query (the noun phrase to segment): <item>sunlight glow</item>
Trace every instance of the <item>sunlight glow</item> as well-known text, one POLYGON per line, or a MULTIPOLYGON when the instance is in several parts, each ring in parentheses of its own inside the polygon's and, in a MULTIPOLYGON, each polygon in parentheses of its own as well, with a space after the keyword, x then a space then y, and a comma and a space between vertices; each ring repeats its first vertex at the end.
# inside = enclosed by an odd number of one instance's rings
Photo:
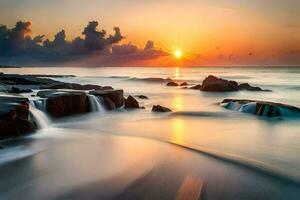
POLYGON ((176 59, 180 59, 182 56, 182 51, 180 49, 176 49, 173 54, 174 54, 174 56, 176 59))

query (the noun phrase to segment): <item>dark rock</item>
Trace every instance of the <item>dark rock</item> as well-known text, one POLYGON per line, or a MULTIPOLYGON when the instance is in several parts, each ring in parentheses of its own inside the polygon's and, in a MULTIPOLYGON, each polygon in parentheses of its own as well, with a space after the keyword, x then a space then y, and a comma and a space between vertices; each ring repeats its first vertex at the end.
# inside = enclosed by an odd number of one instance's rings
POLYGON ((115 105, 115 108, 119 108, 124 105, 124 101, 123 90, 118 90, 109 89, 105 90, 99 90, 91 91, 90 94, 97 96, 99 96, 105 99, 105 98, 109 98, 115 105))
POLYGON ((61 83, 57 83, 50 85, 42 86, 41 89, 64 89, 81 90, 102 90, 103 88, 101 86, 88 84, 87 85, 83 85, 75 83, 67 83, 59 82, 61 83))
POLYGON ((194 86, 193 86, 188 89, 191 89, 200 90, 202 86, 199 84, 194 86))
POLYGON ((239 90, 238 85, 238 83, 234 81, 230 81, 215 77, 216 76, 209 75, 208 77, 204 79, 202 85, 201 89, 202 91, 217 92, 222 92, 237 91, 239 90))
POLYGON ((70 115, 86 113, 90 111, 90 108, 88 98, 86 94, 82 92, 73 92, 69 93, 65 92, 66 93, 61 92, 63 93, 55 93, 50 96, 46 101, 46 111, 53 117, 57 117, 70 116, 70 115))
POLYGON ((251 85, 247 83, 243 83, 239 85, 239 90, 255 91, 272 91, 270 90, 265 90, 259 87, 251 86, 251 85))
POLYGON ((189 84, 186 82, 184 82, 179 85, 181 86, 185 86, 189 84))
POLYGON ((39 78, 28 75, 9 74, 8 74, 0 74, 0 82, 9 85, 48 85, 57 83, 61 83, 58 81, 56 81, 51 79, 43 78, 39 78))
POLYGON ((143 95, 137 95, 135 96, 141 99, 149 99, 147 96, 143 95))
POLYGON ((164 107, 160 105, 155 105, 152 107, 152 111, 155 112, 171 112, 171 109, 164 107))
POLYGON ((1 132, 0 135, 0 139, 5 139, 19 136, 34 132, 36 128, 34 122, 30 120, 29 113, 29 100, 25 98, 23 98, 16 96, 6 96, 2 97, 1 95, 0 100, 0 128, 1 132))
POLYGON ((159 78, 151 77, 149 78, 132 78, 131 80, 139 81, 152 82, 168 82, 172 81, 172 79, 170 78, 163 79, 165 78, 159 78))
POLYGON ((33 92, 31 89, 27 88, 23 88, 15 87, 13 86, 9 92, 12 93, 17 93, 15 94, 22 93, 28 93, 33 92))
POLYGON ((241 112, 252 114, 259 116, 268 117, 296 117, 300 116, 300 108, 293 106, 285 104, 278 103, 265 101, 250 100, 244 99, 225 99, 221 102, 223 103, 225 108, 241 112))
POLYGON ((165 85, 168 86, 179 86, 179 84, 175 82, 171 81, 172 82, 169 82, 165 85))
POLYGON ((130 95, 129 95, 127 99, 125 99, 125 108, 128 109, 139 108, 139 104, 137 100, 135 98, 130 95))

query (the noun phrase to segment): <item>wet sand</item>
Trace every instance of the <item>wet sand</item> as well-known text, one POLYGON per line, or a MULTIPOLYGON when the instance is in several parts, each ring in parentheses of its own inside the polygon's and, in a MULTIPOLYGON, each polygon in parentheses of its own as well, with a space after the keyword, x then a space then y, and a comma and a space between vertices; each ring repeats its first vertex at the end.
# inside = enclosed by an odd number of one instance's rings
POLYGON ((0 165, 0 199, 102 199, 235 199, 300 199, 300 186, 292 183, 282 181, 237 165, 220 160, 167 143, 134 137, 105 135, 92 133, 65 139, 45 145, 49 138, 41 139, 30 142, 25 145, 46 146, 35 154, 16 160, 0 165))

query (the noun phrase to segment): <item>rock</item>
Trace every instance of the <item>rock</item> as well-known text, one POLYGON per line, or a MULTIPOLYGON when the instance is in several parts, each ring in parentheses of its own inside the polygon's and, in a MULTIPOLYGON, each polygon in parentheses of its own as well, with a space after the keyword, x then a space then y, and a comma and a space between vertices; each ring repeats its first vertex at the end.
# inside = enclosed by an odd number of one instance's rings
POLYGON ((189 84, 186 82, 184 82, 179 85, 181 86, 185 86, 189 84))
POLYGON ((268 117, 300 117, 300 108, 293 106, 285 104, 278 103, 265 101, 250 100, 244 99, 224 99, 222 102, 225 108, 236 111, 241 112, 247 113, 259 116, 268 117))
POLYGON ((38 78, 33 76, 27 75, 9 74, 0 74, 0 82, 9 85, 48 85, 57 83, 61 83, 59 81, 51 80, 53 79, 42 78, 38 78))
POLYGON ((137 95, 135 96, 141 99, 149 99, 147 96, 143 95, 137 95))
POLYGON ((169 82, 165 85, 168 86, 179 86, 179 84, 175 82, 171 81, 172 82, 169 82))
POLYGON ((137 100, 133 97, 132 97, 130 94, 126 100, 125 98, 125 109, 128 109, 139 108, 139 104, 137 100))
POLYGON ((0 128, 1 132, 0 135, 0 139, 5 139, 20 136, 34 132, 36 128, 35 124, 34 123, 30 118, 29 113, 29 100, 26 98, 15 96, 1 96, 0 99, 0 128))
POLYGON ((191 89, 200 90, 202 86, 199 84, 194 86, 193 86, 188 89, 191 89))
MULTIPOLYGON (((102 97, 103 99, 108 98, 113 102, 115 106, 113 107, 118 108, 119 108, 123 106, 124 105, 124 101, 123 90, 118 90, 108 89, 106 90, 99 90, 91 91, 90 94, 94 94, 93 95, 102 97)), ((110 104, 108 110, 111 107, 110 104)))
POLYGON ((155 105, 152 107, 152 111, 155 112, 171 112, 171 109, 164 107, 160 105, 155 105))
MULTIPOLYGON (((88 84, 89 85, 83 85, 75 83, 67 83, 59 82, 61 83, 57 83, 50 85, 42 86, 41 89, 64 89, 81 90, 102 90, 103 88, 101 86, 88 84)), ((108 89, 107 87, 106 89, 108 89)))
POLYGON ((13 86, 9 92, 12 93, 17 93, 15 94, 22 93, 28 93, 33 92, 31 89, 27 88, 21 88, 13 86))
POLYGON ((201 89, 202 91, 217 92, 222 92, 237 91, 239 90, 238 85, 238 83, 234 81, 230 81, 215 77, 216 76, 209 75, 208 77, 204 79, 202 85, 201 89))
POLYGON ((46 101, 46 111, 53 117, 60 117, 73 115, 78 114, 86 113, 90 111, 90 108, 88 98, 86 94, 82 92, 69 92, 71 93, 66 92, 63 92, 59 93, 55 93, 50 96, 46 101))
POLYGON ((247 83, 243 83, 239 85, 239 90, 255 91, 272 91, 270 90, 265 90, 259 87, 251 86, 251 85, 247 83))

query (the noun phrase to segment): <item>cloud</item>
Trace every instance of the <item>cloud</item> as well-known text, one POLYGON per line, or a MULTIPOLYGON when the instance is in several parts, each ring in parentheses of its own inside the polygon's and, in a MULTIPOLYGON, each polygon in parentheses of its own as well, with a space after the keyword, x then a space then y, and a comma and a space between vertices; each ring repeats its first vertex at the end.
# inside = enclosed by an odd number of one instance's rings
POLYGON ((114 34, 107 36, 105 30, 97 31, 98 25, 99 25, 97 21, 91 21, 84 29, 82 33, 83 39, 79 36, 72 41, 66 41, 66 34, 65 30, 61 30, 54 36, 54 40, 52 41, 48 39, 44 40, 44 35, 38 35, 33 38, 29 35, 31 32, 31 22, 24 22, 20 21, 11 29, 10 29, 3 25, 0 26, 0 56, 21 56, 25 55, 52 56, 65 56, 86 55, 93 52, 106 50, 111 48, 113 44, 115 44, 119 42, 125 38, 122 34, 119 27, 114 27, 114 34))

